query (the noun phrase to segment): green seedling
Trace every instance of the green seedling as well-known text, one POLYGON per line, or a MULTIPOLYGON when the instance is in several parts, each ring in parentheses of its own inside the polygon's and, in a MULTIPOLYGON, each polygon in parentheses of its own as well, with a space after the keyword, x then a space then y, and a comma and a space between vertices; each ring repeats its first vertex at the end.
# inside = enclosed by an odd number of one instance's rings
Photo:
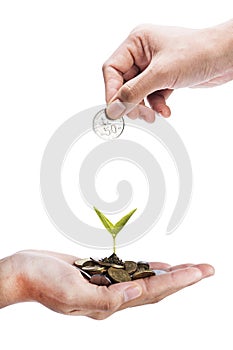
POLYGON ((117 234, 121 231, 130 218, 134 213, 137 209, 137 208, 131 211, 126 215, 119 220, 116 224, 114 224, 101 212, 95 207, 94 208, 94 209, 99 217, 104 226, 107 230, 112 236, 113 240, 113 253, 116 253, 116 238, 117 234))

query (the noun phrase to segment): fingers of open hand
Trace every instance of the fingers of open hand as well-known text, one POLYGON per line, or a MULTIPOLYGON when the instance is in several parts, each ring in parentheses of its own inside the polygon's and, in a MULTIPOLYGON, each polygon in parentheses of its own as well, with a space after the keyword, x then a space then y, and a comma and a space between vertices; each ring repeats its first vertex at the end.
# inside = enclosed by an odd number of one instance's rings
MULTIPOLYGON (((124 309, 128 307, 136 306, 158 302, 164 298, 180 290, 197 282, 206 277, 211 276, 214 272, 213 267, 209 265, 205 264, 194 265, 188 264, 185 264, 172 267, 166 267, 162 268, 169 272, 165 274, 152 277, 139 280, 137 282, 142 289, 142 293, 140 297, 134 300, 127 302, 122 305, 120 309, 124 309)), ((152 263, 151 267, 158 268, 158 265, 153 265, 152 263)))
POLYGON ((214 267, 212 265, 206 264, 193 264, 189 263, 191 264, 182 264, 170 267, 169 269, 168 267, 168 271, 175 271, 181 269, 183 269, 189 267, 194 267, 198 268, 201 272, 202 274, 202 278, 205 278, 210 276, 214 274, 215 272, 214 267))
POLYGON ((99 302, 95 303, 97 309, 93 309, 88 316, 97 319, 105 319, 115 312, 127 308, 147 304, 152 304, 158 302, 164 298, 186 287, 198 282, 202 279, 211 275, 214 273, 213 267, 206 264, 192 265, 194 264, 184 264, 171 267, 170 265, 163 263, 151 263, 150 266, 154 269, 163 269, 169 272, 166 274, 139 280, 132 282, 122 283, 114 285, 108 288, 98 287, 102 294, 99 300, 99 302), (131 300, 127 300, 127 294, 129 295, 131 300), (137 292, 138 296, 133 293, 137 292))

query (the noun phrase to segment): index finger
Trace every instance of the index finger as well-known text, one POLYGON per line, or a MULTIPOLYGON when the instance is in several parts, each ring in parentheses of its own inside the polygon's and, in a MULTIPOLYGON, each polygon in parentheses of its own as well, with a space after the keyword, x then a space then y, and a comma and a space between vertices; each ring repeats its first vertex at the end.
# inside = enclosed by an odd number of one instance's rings
POLYGON ((134 68, 134 60, 133 56, 130 51, 126 40, 113 54, 104 64, 102 70, 103 68, 103 73, 105 85, 105 93, 107 104, 111 100, 118 91, 124 84, 124 74, 130 71, 133 66, 134 68))

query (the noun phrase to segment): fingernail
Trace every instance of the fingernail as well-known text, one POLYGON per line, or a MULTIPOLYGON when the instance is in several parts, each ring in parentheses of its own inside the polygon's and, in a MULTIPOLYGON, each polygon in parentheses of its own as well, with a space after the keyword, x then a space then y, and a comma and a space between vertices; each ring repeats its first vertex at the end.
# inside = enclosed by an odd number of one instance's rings
POLYGON ((107 113, 108 117, 112 119, 116 119, 122 116, 126 109, 125 105, 118 99, 113 102, 107 107, 107 113))
POLYGON ((214 275, 215 271, 214 267, 208 264, 197 264, 199 265, 195 265, 193 266, 199 268, 200 266, 202 273, 202 278, 210 277, 210 276, 214 275))
POLYGON ((137 286, 133 287, 129 287, 124 290, 124 298, 125 302, 135 299, 140 296, 142 292, 141 288, 140 288, 137 286))
POLYGON ((209 269, 207 273, 206 271, 206 277, 207 277, 211 276, 215 274, 215 270, 213 266, 209 266, 209 269))

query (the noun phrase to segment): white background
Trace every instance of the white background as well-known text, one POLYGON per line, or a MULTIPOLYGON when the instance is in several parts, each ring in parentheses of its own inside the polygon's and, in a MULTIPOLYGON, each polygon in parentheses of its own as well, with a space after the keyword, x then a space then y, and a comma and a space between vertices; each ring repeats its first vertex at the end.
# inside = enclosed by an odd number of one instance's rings
MULTIPOLYGON (((136 25, 144 22, 200 28, 228 20, 232 13, 232 1, 148 1, 53 1, 8 1, 0 1, 0 116, 1 120, 0 137, 1 170, 0 177, 0 258, 26 248, 55 250, 80 256, 105 255, 110 252, 100 251, 77 245, 60 234, 48 219, 41 201, 39 183, 40 164, 44 149, 50 137, 60 124, 81 110, 104 103, 104 88, 101 69, 102 64, 136 25)), ((193 196, 189 212, 178 230, 171 236, 164 235, 165 219, 153 231, 131 245, 119 249, 118 253, 124 257, 143 258, 176 264, 186 262, 208 262, 216 267, 216 275, 167 298, 158 304, 122 311, 103 321, 96 321, 83 317, 74 317, 57 314, 36 303, 18 304, 0 310, 0 348, 6 350, 15 348, 34 349, 64 349, 84 347, 88 349, 119 348, 126 344, 135 349, 209 349, 213 348, 230 349, 233 344, 231 332, 232 327, 226 320, 232 313, 232 208, 233 186, 232 150, 233 146, 232 99, 232 82, 218 88, 193 90, 187 89, 176 91, 169 101, 172 109, 171 123, 184 141, 192 161, 194 180, 193 196)), ((174 176, 174 187, 178 181, 174 176)))

